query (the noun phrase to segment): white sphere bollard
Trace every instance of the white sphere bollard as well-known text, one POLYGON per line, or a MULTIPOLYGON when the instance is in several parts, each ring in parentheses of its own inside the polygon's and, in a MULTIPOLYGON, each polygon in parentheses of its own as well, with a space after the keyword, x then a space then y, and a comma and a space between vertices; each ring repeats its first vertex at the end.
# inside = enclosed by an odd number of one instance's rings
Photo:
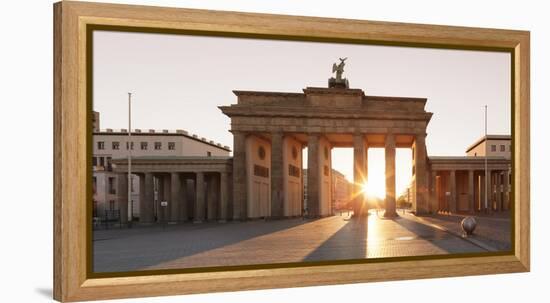
POLYGON ((474 217, 470 216, 468 216, 461 221, 461 225, 462 229, 466 235, 472 235, 477 225, 477 222, 474 217))

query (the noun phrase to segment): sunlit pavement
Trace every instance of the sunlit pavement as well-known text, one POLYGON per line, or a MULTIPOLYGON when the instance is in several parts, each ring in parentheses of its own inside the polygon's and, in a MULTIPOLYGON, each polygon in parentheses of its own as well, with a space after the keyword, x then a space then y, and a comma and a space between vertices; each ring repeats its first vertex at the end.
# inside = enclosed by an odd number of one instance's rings
POLYGON ((452 214, 438 214, 423 216, 419 218, 421 223, 434 224, 456 235, 463 235, 460 225, 461 220, 468 216, 474 216, 477 222, 477 226, 473 235, 469 236, 468 240, 481 245, 491 251, 508 251, 512 249, 511 240, 511 234, 512 226, 511 215, 508 210, 503 212, 497 212, 490 215, 486 215, 481 213, 477 213, 472 215, 452 214))
POLYGON ((248 222, 187 224, 168 226, 164 228, 158 226, 127 229, 100 230, 94 232, 94 272, 112 272, 157 269, 167 269, 201 267, 318 261, 411 256, 434 255, 453 253, 485 252, 485 250, 459 237, 411 219, 406 214, 394 219, 382 219, 382 213, 372 212, 368 218, 350 219, 346 216, 335 216, 314 220, 292 219, 265 221, 261 220, 248 222))

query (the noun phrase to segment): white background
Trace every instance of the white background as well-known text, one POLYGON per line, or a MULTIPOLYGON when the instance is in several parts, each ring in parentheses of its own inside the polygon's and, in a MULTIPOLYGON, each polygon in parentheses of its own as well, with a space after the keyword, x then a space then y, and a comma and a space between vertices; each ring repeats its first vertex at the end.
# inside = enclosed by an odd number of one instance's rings
MULTIPOLYGON (((550 33, 549 10, 543 6, 546 1, 375 1, 276 1, 120 1, 116 2, 213 9, 407 22, 530 30, 532 39, 531 74, 532 139, 531 143, 532 273, 332 286, 139 299, 126 302, 276 302, 311 301, 334 302, 348 300, 364 302, 382 300, 391 302, 402 301, 443 302, 490 302, 547 301, 550 269, 548 235, 550 229, 548 215, 550 208, 547 200, 548 160, 548 113, 550 70, 550 33)), ((0 138, 0 203, 0 270, 1 280, 0 302, 51 302, 52 274, 52 23, 52 2, 48 0, 32 1, 5 1, 0 8, 0 103, 0 126, 2 130, 0 138)))

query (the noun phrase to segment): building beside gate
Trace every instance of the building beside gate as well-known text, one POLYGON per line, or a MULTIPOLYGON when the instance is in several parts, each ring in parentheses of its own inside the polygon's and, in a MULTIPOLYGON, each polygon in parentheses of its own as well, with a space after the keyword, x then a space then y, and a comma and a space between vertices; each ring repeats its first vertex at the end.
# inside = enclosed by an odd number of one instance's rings
MULTIPOLYGON (((103 217, 106 210, 117 210, 121 209, 128 213, 128 217, 141 218, 141 203, 144 198, 142 189, 145 175, 137 173, 132 175, 131 185, 131 205, 122 206, 123 198, 127 200, 127 181, 120 179, 124 174, 119 171, 114 172, 113 160, 127 158, 131 149, 132 158, 141 159, 159 159, 163 161, 179 157, 191 158, 196 161, 219 159, 229 159, 230 148, 223 145, 183 130, 170 131, 166 130, 156 130, 152 129, 146 130, 135 129, 132 133, 132 142, 129 142, 127 129, 114 130, 110 129, 100 130, 100 112, 93 112, 93 144, 92 165, 93 203, 94 217, 103 217)), ((166 174, 159 174, 150 180, 154 191, 151 196, 154 202, 152 216, 159 218, 162 214, 158 206, 158 202, 166 197, 165 190, 166 174)), ((193 185, 181 184, 186 188, 193 185)), ((190 175, 188 179, 195 178, 190 175)))
POLYGON ((332 200, 331 207, 333 211, 344 209, 346 209, 351 197, 352 197, 353 185, 346 179, 345 175, 338 171, 334 169, 332 171, 332 193, 333 195, 332 200))
MULTIPOLYGON (((347 180, 344 174, 335 169, 332 169, 331 176, 332 176, 331 183, 331 191, 332 195, 331 200, 331 208, 332 212, 329 214, 332 215, 338 210, 344 209, 348 209, 352 197, 353 191, 353 184, 347 180)), ((302 179, 303 187, 303 193, 302 208, 307 209, 307 180, 308 170, 303 168, 303 181, 302 179)))
POLYGON ((431 212, 472 213, 483 211, 498 211, 510 209, 511 201, 512 168, 511 163, 512 150, 511 135, 488 135, 479 139, 466 150, 466 156, 458 157, 443 157, 433 156, 429 157, 432 200, 431 212), (484 178, 487 170, 487 180, 484 178), (487 199, 484 198, 487 193, 487 199))

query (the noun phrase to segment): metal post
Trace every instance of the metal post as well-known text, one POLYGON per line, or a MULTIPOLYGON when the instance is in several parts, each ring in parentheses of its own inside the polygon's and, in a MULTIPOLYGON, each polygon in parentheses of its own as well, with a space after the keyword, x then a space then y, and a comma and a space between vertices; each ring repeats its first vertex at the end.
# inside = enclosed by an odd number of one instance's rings
POLYGON ((489 179, 488 172, 488 165, 487 161, 488 155, 488 150, 487 145, 488 147, 487 128, 487 105, 484 106, 485 110, 485 121, 484 125, 485 133, 485 157, 484 161, 485 169, 485 196, 484 203, 485 211, 488 212, 488 177, 489 179))
POLYGON ((132 93, 128 91, 128 202, 130 210, 130 221, 129 219, 128 224, 131 228, 132 224, 133 218, 133 208, 131 188, 132 184, 131 171, 131 160, 132 152, 131 129, 131 99, 132 93))

